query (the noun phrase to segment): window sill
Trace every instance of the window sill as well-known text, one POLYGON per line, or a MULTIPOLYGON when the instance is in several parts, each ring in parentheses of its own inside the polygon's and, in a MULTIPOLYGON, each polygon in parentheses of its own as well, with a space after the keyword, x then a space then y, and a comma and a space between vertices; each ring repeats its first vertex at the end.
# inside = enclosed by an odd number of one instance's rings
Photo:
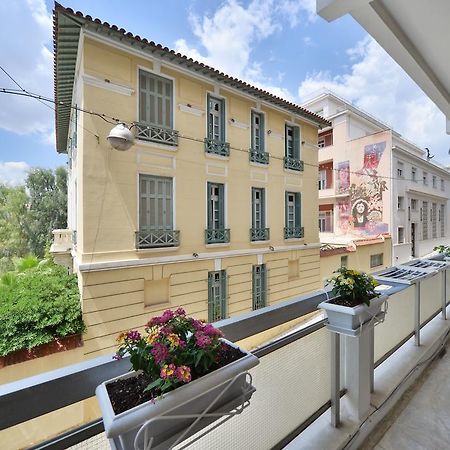
POLYGON ((136 145, 141 146, 154 148, 163 149, 169 151, 174 152, 178 151, 178 145, 168 144, 164 144, 150 141, 142 139, 136 138, 136 142, 135 140, 136 145))
POLYGON ((303 240, 306 238, 302 237, 304 238, 298 238, 292 237, 294 238, 284 238, 284 241, 291 242, 305 241, 303 240))
POLYGON ((226 247, 228 247, 232 244, 229 242, 227 243, 217 243, 205 244, 205 247, 208 248, 226 247))
POLYGON ((172 252, 180 250, 180 246, 172 246, 170 247, 159 247, 149 248, 135 249, 135 251, 139 254, 153 253, 168 252, 172 252))
POLYGON ((219 160, 224 161, 224 160, 227 161, 231 158, 228 156, 224 156, 213 153, 205 152, 204 153, 207 158, 219 160))
POLYGON ((263 240, 259 241, 250 241, 250 245, 268 245, 270 242, 270 240, 263 240))
POLYGON ((249 165, 252 166, 261 168, 265 168, 268 169, 269 167, 269 163, 260 163, 252 161, 249 161, 249 165))
POLYGON ((284 167, 284 169, 283 167, 284 172, 292 174, 298 174, 296 175, 302 174, 305 172, 300 170, 289 169, 284 167))

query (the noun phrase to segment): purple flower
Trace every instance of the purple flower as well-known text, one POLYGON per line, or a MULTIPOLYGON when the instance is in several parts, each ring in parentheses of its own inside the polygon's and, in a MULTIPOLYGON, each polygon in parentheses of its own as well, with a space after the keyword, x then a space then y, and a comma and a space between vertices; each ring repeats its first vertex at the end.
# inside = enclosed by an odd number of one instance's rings
POLYGON ((158 317, 153 317, 147 324, 148 327, 152 327, 159 324, 160 322, 160 318, 158 317))
POLYGON ((201 348, 204 348, 208 346, 212 343, 212 341, 211 337, 208 336, 201 332, 196 332, 195 335, 196 340, 196 344, 201 348))
POLYGON ((152 347, 151 353, 153 356, 156 363, 157 364, 159 364, 164 361, 169 357, 169 352, 167 348, 164 344, 158 343, 156 343, 153 348, 152 347))
POLYGON ((223 334, 220 330, 216 328, 212 325, 210 324, 206 324, 203 329, 203 332, 207 335, 211 337, 215 337, 216 336, 221 337, 223 334))
POLYGON ((181 316, 185 316, 186 314, 185 310, 183 308, 179 307, 175 312, 175 314, 181 316))
POLYGON ((170 310, 166 310, 161 317, 160 315, 159 322, 161 324, 163 324, 171 320, 174 316, 174 312, 170 310))
POLYGON ((202 322, 202 321, 195 319, 190 319, 192 320, 192 324, 194 328, 194 329, 198 331, 203 329, 204 325, 202 322))
POLYGON ((166 335, 166 336, 171 334, 172 333, 172 329, 169 327, 163 326, 165 327, 161 327, 160 332, 161 334, 166 335))
POLYGON ((132 341, 139 341, 141 338, 141 336, 139 332, 135 330, 131 330, 127 332, 127 338, 132 341))

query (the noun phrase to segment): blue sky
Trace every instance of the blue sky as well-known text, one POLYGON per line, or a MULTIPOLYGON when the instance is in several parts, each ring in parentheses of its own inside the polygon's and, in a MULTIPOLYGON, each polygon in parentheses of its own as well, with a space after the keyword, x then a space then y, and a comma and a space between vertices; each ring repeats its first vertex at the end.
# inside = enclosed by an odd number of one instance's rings
MULTIPOLYGON (((313 92, 326 87, 381 119, 418 145, 429 147, 442 163, 449 163, 450 136, 445 135, 444 116, 365 31, 349 15, 330 24, 315 15, 315 0, 223 0, 174 0, 158 1, 130 0, 126 2, 115 0, 67 0, 63 5, 116 25, 141 36, 162 44, 298 103, 313 92)), ((53 73, 51 19, 52 2, 44 0, 16 0, 12 2, 0 2, 0 14, 8 20, 3 21, 0 31, 0 63, 26 90, 53 97, 53 73)), ((0 181, 19 183, 32 166, 53 167, 66 164, 66 156, 56 154, 54 139, 54 122, 53 111, 34 100, 0 94, 0 181)), ((0 71, 0 87, 15 88, 11 81, 0 71)))

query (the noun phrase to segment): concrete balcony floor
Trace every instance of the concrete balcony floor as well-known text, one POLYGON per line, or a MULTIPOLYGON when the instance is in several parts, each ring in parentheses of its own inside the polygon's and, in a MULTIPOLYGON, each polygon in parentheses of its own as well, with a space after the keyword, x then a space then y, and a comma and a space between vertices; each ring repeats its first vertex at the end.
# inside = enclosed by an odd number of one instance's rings
POLYGON ((401 399, 393 409, 380 423, 361 447, 362 450, 446 450, 450 448, 450 344, 446 344, 447 353, 433 362, 424 372, 411 388, 403 395, 401 399))

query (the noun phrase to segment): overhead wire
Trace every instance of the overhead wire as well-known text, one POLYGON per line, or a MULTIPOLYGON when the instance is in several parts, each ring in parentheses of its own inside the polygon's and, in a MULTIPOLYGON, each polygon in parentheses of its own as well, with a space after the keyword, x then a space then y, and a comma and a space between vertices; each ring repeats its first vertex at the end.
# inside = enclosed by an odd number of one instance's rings
MULTIPOLYGON (((56 105, 68 107, 75 110, 98 117, 110 124, 115 125, 119 123, 122 123, 130 127, 136 126, 136 122, 117 118, 104 113, 100 113, 95 111, 82 108, 77 105, 68 104, 67 102, 59 101, 22 89, 22 92, 18 91, 14 89, 0 88, 0 93, 15 95, 21 95, 52 103, 56 105)), ((362 175, 379 179, 402 181, 408 181, 417 182, 418 179, 403 177, 398 177, 386 175, 382 175, 375 171, 372 173, 343 169, 348 173, 360 176, 362 175)), ((179 133, 178 138, 192 141, 204 144, 204 138, 199 138, 179 133)), ((230 145, 230 149, 248 154, 248 149, 237 147, 230 145)), ((320 169, 320 164, 314 164, 303 161, 304 166, 320 169)), ((284 157, 276 156, 269 153, 271 159, 274 159, 284 161, 284 157)), ((330 170, 338 173, 342 171, 342 169, 332 168, 330 170)), ((316 144, 308 143, 304 144, 318 148, 316 144)))

